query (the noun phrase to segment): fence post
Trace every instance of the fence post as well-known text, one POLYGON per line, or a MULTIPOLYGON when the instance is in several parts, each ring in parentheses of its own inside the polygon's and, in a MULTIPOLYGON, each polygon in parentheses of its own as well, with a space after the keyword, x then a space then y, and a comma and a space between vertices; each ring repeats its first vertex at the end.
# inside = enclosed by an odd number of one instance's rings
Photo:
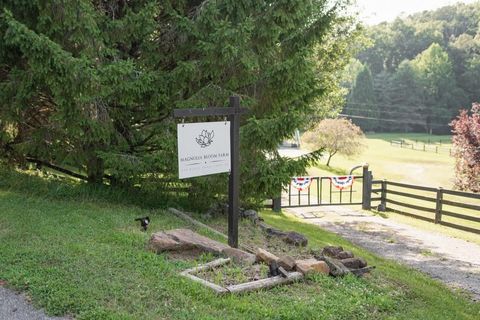
POLYGON ((436 200, 435 219, 435 224, 439 224, 441 222, 442 216, 442 208, 443 192, 443 188, 438 188, 437 191, 436 200))
POLYGON ((371 171, 368 170, 370 165, 366 164, 363 167, 363 176, 362 197, 362 209, 367 210, 371 210, 371 200, 372 180, 372 176, 371 171))
POLYGON ((383 180, 381 186, 381 203, 380 210, 378 211, 382 211, 385 212, 387 209, 387 180, 383 180))

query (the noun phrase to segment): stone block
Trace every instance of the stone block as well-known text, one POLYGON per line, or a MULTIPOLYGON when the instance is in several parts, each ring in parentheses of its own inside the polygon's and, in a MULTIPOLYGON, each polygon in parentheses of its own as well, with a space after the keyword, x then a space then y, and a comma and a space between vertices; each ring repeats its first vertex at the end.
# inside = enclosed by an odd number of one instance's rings
POLYGON ((323 261, 319 261, 315 259, 308 259, 306 260, 297 260, 296 263, 296 270, 300 272, 305 275, 312 273, 317 273, 328 274, 330 273, 330 269, 327 264, 323 261))

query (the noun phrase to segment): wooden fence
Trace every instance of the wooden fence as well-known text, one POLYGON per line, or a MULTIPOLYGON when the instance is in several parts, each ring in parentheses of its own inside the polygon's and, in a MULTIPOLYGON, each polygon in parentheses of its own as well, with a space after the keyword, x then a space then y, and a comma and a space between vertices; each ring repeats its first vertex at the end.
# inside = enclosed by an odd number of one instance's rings
POLYGON ((480 234, 480 194, 469 193, 438 188, 420 186, 394 182, 385 180, 374 180, 372 183, 372 193, 376 195, 370 200, 380 202, 378 208, 383 211, 393 211, 414 218, 478 234, 480 234))
POLYGON ((417 151, 429 152, 434 153, 440 154, 440 153, 452 155, 452 150, 450 147, 444 146, 440 143, 441 144, 421 143, 416 142, 414 143, 410 143, 403 140, 391 140, 390 142, 392 147, 397 147, 405 149, 409 149, 417 151))

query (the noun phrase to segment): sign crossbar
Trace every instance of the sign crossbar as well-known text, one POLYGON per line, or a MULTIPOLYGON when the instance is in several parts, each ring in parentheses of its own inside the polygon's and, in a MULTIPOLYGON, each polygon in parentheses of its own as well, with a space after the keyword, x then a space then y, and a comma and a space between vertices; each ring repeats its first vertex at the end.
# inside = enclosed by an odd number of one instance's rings
POLYGON ((245 108, 239 108, 238 110, 234 110, 230 107, 210 107, 208 108, 203 108, 181 109, 174 109, 174 117, 179 118, 184 117, 207 116, 229 116, 237 113, 244 114, 249 110, 245 108))

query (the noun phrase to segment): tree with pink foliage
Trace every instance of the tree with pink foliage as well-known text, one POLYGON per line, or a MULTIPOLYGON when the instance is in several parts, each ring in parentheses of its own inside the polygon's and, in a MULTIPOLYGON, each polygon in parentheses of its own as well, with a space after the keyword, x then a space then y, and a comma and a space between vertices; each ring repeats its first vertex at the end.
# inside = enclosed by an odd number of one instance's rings
POLYGON ((457 118, 451 124, 453 135, 453 155, 456 160, 455 172, 456 174, 455 184, 458 189, 465 191, 480 192, 480 104, 474 103, 470 112, 466 110, 462 110, 457 118))

